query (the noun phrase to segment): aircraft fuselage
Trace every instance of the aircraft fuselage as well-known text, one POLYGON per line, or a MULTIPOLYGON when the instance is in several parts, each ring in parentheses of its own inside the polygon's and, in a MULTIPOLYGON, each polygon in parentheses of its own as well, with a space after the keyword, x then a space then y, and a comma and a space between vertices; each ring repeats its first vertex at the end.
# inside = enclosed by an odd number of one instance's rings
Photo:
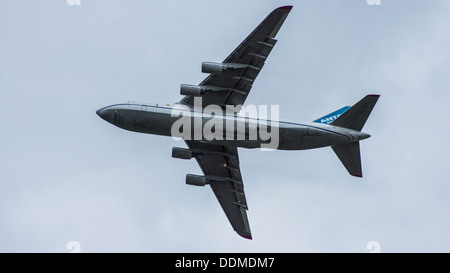
MULTIPOLYGON (((212 115, 196 109, 181 110, 171 105, 157 105, 127 103, 108 106, 98 110, 97 114, 106 121, 116 126, 129 131, 158 135, 176 137, 173 133, 174 127, 181 117, 189 117, 188 125, 190 125, 188 140, 198 140, 212 144, 229 145, 245 148, 259 148, 263 144, 267 145, 276 141, 276 146, 271 148, 281 150, 303 150, 348 143, 358 141, 370 137, 368 134, 350 129, 325 124, 309 122, 305 123, 298 123, 283 121, 276 121, 268 119, 261 119, 236 115, 212 115), (223 124, 220 132, 215 131, 212 136, 209 130, 205 130, 205 125, 213 119, 216 125, 223 124)), ((188 129, 184 127, 182 131, 188 129)))

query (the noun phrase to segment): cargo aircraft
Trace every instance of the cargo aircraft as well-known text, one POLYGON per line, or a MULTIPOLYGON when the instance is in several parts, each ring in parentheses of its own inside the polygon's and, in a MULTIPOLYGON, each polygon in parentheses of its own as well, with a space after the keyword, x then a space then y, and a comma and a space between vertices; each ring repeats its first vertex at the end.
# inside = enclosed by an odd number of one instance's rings
POLYGON ((271 132, 277 131, 277 145, 271 149, 284 150, 303 150, 330 146, 350 174, 357 177, 362 177, 360 153, 360 141, 371 136, 361 131, 380 95, 367 95, 351 107, 347 106, 311 122, 293 122, 265 120, 227 113, 213 115, 204 111, 210 104, 222 109, 232 106, 238 111, 245 101, 256 78, 277 41, 275 37, 293 6, 283 6, 272 11, 222 63, 202 62, 202 72, 209 74, 199 85, 181 85, 181 95, 185 96, 176 104, 142 104, 133 102, 113 105, 98 109, 97 114, 104 120, 122 129, 137 132, 167 136, 173 136, 173 126, 184 116, 195 121, 188 126, 182 126, 175 131, 192 132, 183 137, 188 148, 173 147, 172 152, 173 158, 188 159, 195 158, 204 175, 186 174, 186 184, 200 186, 209 185, 214 193, 234 230, 242 237, 252 239, 247 213, 248 207, 244 191, 244 186, 239 163, 238 148, 253 148, 260 147, 269 141, 258 135, 252 139, 248 137, 248 131, 263 122, 267 125, 271 132), (208 138, 204 135, 199 138, 191 137, 196 131, 195 120, 200 120, 200 125, 204 125, 213 119, 225 126, 232 124, 232 131, 225 134, 223 138, 208 138), (244 138, 235 137, 243 134, 244 138))

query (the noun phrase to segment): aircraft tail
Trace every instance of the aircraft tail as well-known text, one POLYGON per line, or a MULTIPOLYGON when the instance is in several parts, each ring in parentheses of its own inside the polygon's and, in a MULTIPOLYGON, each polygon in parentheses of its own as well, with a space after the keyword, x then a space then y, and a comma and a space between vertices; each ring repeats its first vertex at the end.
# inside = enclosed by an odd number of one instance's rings
MULTIPOLYGON (((380 95, 367 95, 352 107, 347 110, 336 119, 330 123, 332 125, 346 128, 358 131, 361 131, 380 95)), ((359 140, 351 143, 336 145, 332 146, 332 149, 350 174, 357 177, 362 177, 362 171, 359 140)))
POLYGON ((362 171, 360 153, 360 148, 359 141, 350 143, 347 144, 335 145, 331 147, 351 176, 362 177, 362 171))
POLYGON ((358 131, 361 131, 372 110, 376 103, 380 95, 367 95, 357 103, 337 118, 337 119, 330 123, 332 125, 346 128, 358 131))
POLYGON ((327 124, 329 124, 335 120, 339 117, 345 112, 352 107, 348 106, 346 106, 342 108, 329 114, 315 120, 312 122, 327 124))

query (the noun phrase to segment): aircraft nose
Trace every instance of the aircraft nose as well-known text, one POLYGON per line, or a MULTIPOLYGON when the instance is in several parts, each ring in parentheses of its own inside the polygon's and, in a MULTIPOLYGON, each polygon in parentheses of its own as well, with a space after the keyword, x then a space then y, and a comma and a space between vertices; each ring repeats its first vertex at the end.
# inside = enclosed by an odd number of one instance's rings
POLYGON ((101 117, 103 119, 108 122, 110 122, 110 111, 107 109, 104 108, 100 109, 96 111, 97 115, 101 117))

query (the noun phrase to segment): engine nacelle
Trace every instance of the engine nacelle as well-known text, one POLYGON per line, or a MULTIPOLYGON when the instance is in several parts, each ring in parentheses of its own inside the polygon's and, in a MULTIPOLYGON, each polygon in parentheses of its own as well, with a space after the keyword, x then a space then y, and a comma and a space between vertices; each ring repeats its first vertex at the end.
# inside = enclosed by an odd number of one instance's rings
POLYGON ((172 149, 172 156, 173 158, 184 159, 191 159, 193 156, 193 152, 189 149, 174 147, 172 149))
POLYGON ((197 85, 181 84, 180 89, 180 93, 181 95, 192 96, 200 96, 206 92, 208 90, 205 88, 197 85))
POLYGON ((205 176, 195 175, 191 174, 187 174, 186 177, 186 184, 190 185, 199 186, 204 186, 207 184, 207 180, 205 176))
POLYGON ((217 74, 222 74, 224 71, 238 69, 242 68, 246 68, 248 65, 243 64, 231 63, 222 63, 206 62, 202 62, 202 72, 204 73, 217 74))
POLYGON ((202 71, 203 73, 218 74, 222 74, 222 72, 226 70, 226 66, 225 65, 221 63, 207 62, 202 62, 202 71))

